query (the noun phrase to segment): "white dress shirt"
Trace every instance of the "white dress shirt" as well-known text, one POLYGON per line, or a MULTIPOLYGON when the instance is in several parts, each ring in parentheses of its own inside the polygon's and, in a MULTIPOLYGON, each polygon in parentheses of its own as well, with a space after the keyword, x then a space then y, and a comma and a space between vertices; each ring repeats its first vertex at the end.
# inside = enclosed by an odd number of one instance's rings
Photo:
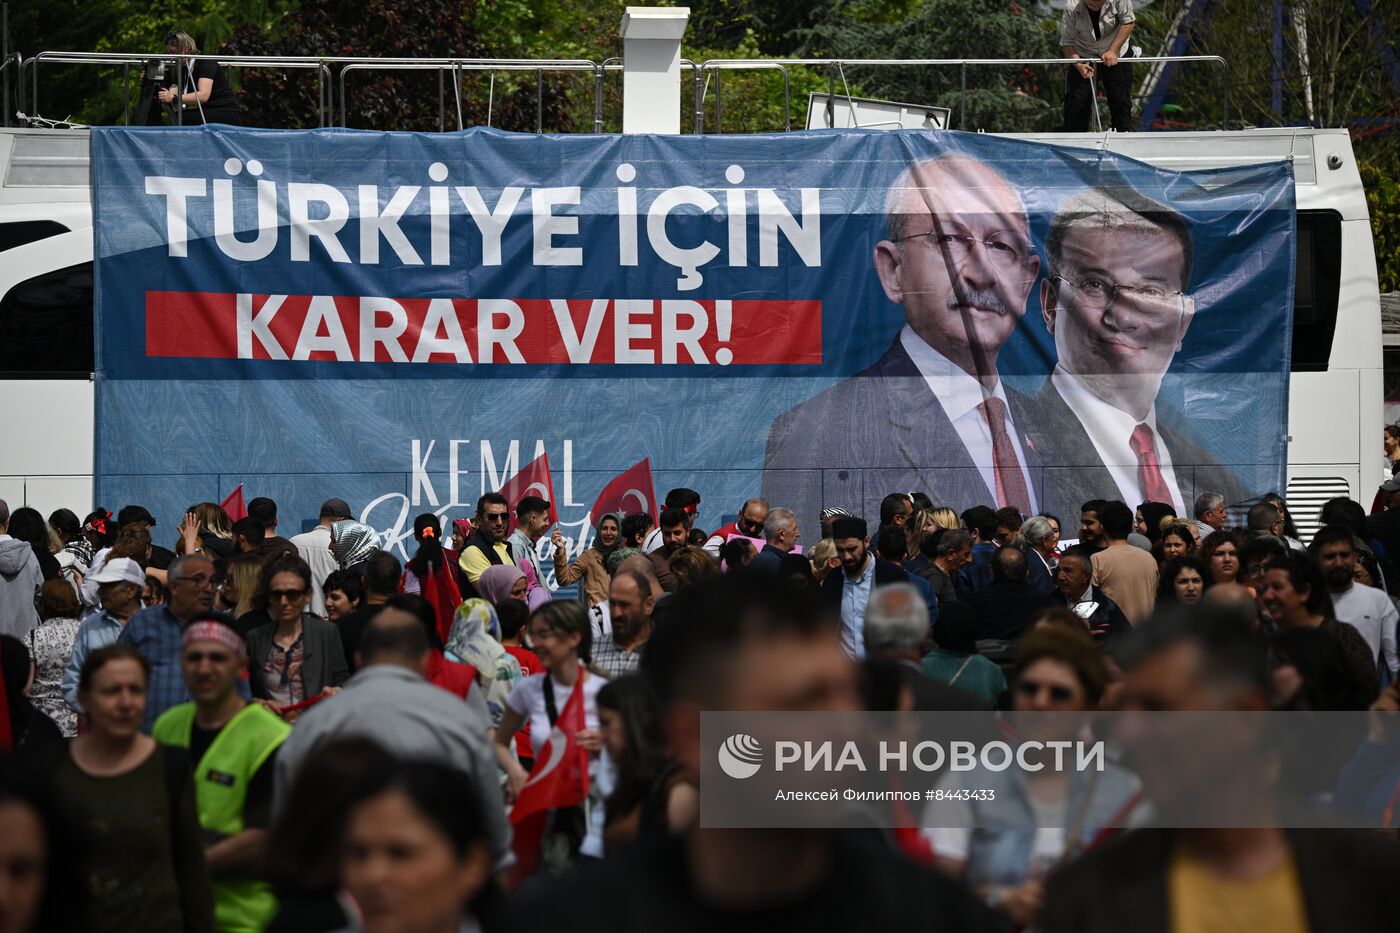
POLYGON ((338 561, 329 549, 331 538, 329 527, 323 525, 319 525, 309 531, 298 535, 290 539, 301 557, 306 561, 312 572, 313 581, 309 611, 325 620, 327 616, 323 588, 327 577, 339 569, 338 561))
POLYGON ((997 502, 992 433, 986 418, 979 406, 987 399, 993 397, 1001 401, 1006 412, 1006 427, 1014 448, 1030 500, 1027 504, 1031 515, 1037 512, 1037 503, 1019 431, 1014 422, 1003 384, 999 380, 989 394, 981 382, 931 347, 906 324, 899 335, 901 343, 945 413, 977 468, 988 490, 989 501, 997 502))
POLYGON ((1152 431, 1160 472, 1171 494, 1173 507, 1178 515, 1188 514, 1174 471, 1170 454, 1159 432, 1155 416, 1155 404, 1141 422, 1122 410, 1104 401, 1090 391, 1074 376, 1057 366, 1051 377, 1054 387, 1066 404, 1077 416, 1119 490, 1121 500, 1131 504, 1141 503, 1147 499, 1139 479, 1139 463, 1129 441, 1138 423, 1146 424, 1152 431))

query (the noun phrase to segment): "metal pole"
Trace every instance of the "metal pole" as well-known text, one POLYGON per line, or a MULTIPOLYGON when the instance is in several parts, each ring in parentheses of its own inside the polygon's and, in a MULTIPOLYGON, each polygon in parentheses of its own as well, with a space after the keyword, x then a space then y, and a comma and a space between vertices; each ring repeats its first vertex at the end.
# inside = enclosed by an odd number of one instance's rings
POLYGON ((601 133, 603 128, 603 109, 604 79, 606 60, 597 66, 595 73, 594 108, 594 133, 601 133))
POLYGON ((716 96, 716 134, 722 133, 721 75, 722 77, 722 69, 716 68, 714 73, 716 96))
POLYGON ((695 68, 695 115, 695 135, 703 135, 703 108, 704 86, 703 80, 704 68, 695 68))
POLYGON ((1222 125, 1222 129, 1228 128, 1229 112, 1230 74, 1228 62, 1222 58, 1221 62, 1225 73, 1223 81, 1222 125))
POLYGON ((318 128, 324 127, 324 83, 322 71, 319 67, 317 71, 318 95, 318 128))
POLYGON ((543 133, 543 108, 542 104, 543 84, 543 71, 537 68, 537 133, 543 133))
POLYGON ((1097 98, 1095 77, 1096 75, 1097 62, 1090 66, 1093 69, 1089 78, 1091 103, 1094 120, 1095 132, 1102 132, 1102 125, 1097 98))
POLYGON ((342 128, 348 127, 348 96, 346 90, 346 81, 350 66, 343 66, 339 76, 339 87, 341 103, 342 128))
POLYGON ((2 3, 0 7, 0 53, 3 57, 0 61, 0 69, 3 73, 3 85, 0 89, 0 110, 3 110, 3 126, 9 127, 12 122, 12 110, 17 109, 11 107, 11 78, 9 72, 10 59, 8 15, 9 11, 9 3, 2 3))
POLYGON ((123 125, 129 125, 130 100, 129 89, 129 63, 123 63, 123 125))
POLYGON ((833 63, 828 65, 828 92, 825 110, 826 112, 826 128, 834 128, 834 109, 835 87, 835 64, 833 63))
POLYGON ((965 61, 960 66, 960 100, 959 123, 959 130, 967 131, 966 110, 966 76, 967 66, 965 61))
POLYGON ((441 133, 445 131, 445 108, 444 85, 444 70, 440 66, 437 70, 438 76, 439 105, 438 124, 438 132, 441 133))

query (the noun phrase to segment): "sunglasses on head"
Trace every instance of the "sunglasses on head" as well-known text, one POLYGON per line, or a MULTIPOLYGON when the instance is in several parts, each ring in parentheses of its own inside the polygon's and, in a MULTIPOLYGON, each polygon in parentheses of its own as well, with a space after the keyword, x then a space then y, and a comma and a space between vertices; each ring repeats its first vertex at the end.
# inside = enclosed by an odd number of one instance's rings
POLYGON ((1073 691, 1067 686, 1056 684, 1048 684, 1022 679, 1017 684, 1017 691, 1023 696, 1031 698, 1035 697, 1043 691, 1048 691, 1050 698, 1056 702, 1065 703, 1073 700, 1073 691))

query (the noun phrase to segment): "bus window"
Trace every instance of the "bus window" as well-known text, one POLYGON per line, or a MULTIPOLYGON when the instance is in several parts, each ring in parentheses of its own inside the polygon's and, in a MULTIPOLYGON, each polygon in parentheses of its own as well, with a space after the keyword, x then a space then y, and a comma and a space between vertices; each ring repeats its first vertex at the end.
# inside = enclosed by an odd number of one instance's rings
POLYGON ((1331 211, 1299 211, 1297 217, 1297 251, 1292 359, 1292 371, 1327 371, 1338 312, 1341 260, 1341 236, 1340 215, 1331 211))
POLYGON ((93 279, 91 262, 54 271, 17 284, 0 301, 0 378, 88 378, 93 368, 93 279))
POLYGON ((68 228, 52 220, 36 220, 0 223, 0 252, 67 232, 68 228))

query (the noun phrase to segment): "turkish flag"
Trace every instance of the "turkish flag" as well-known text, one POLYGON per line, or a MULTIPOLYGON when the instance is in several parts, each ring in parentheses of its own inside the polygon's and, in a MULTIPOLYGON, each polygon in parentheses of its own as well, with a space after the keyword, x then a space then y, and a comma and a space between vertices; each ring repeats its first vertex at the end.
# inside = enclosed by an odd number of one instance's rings
POLYGON ((517 797, 510 814, 513 831, 513 849, 518 861, 514 869, 516 883, 532 874, 538 867, 541 845, 551 810, 582 805, 589 793, 588 752, 577 742, 577 734, 586 727, 583 684, 587 674, 581 665, 572 691, 535 760, 532 772, 517 797))
POLYGON ((231 522, 236 522, 248 516, 243 495, 243 483, 239 485, 220 505, 229 517, 231 522))
POLYGON ((451 571, 451 566, 446 563, 446 552, 444 551, 444 562, 441 571, 435 571, 430 563, 427 567, 425 577, 420 582, 420 593, 432 606, 437 618, 439 637, 443 644, 447 641, 454 621, 456 611, 463 601, 455 576, 451 571))
POLYGON ((543 453, 504 483, 498 491, 505 496, 509 504, 509 533, 513 533, 518 525, 515 509, 525 497, 533 495, 541 497, 550 503, 550 516, 551 524, 558 520, 549 467, 547 453, 543 453))
POLYGON ((658 519, 657 500, 648 457, 645 459, 610 481, 600 494, 590 513, 590 521, 596 527, 602 516, 611 512, 624 515, 630 512, 643 512, 650 515, 654 524, 658 519))

